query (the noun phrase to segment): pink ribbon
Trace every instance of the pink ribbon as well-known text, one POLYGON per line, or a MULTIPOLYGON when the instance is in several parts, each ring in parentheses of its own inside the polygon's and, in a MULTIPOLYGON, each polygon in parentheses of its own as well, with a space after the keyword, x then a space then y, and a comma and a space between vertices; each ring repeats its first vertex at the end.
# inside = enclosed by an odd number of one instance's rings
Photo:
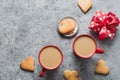
POLYGON ((105 38, 108 38, 113 39, 115 35, 115 33, 118 27, 116 26, 118 26, 120 22, 117 16, 111 12, 110 12, 107 14, 106 14, 101 11, 97 11, 93 17, 90 23, 89 29, 90 29, 94 32, 98 34, 98 38, 101 40, 105 40, 105 38))

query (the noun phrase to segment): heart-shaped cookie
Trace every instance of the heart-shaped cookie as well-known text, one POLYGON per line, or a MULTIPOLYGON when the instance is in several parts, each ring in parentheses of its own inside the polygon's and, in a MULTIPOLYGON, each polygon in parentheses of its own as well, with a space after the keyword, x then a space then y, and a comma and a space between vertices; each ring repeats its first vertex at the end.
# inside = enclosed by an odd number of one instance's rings
POLYGON ((80 78, 78 76, 78 72, 74 70, 70 71, 71 70, 65 70, 64 72, 64 76, 66 79, 67 80, 80 80, 80 78))
POLYGON ((109 69, 104 60, 99 60, 96 66, 95 72, 100 74, 107 75, 109 73, 109 69))
POLYGON ((80 8, 81 8, 84 13, 85 13, 90 9, 92 5, 92 1, 90 0, 78 0, 78 4, 80 8))
POLYGON ((33 73, 34 69, 34 58, 31 56, 30 56, 26 58, 27 59, 22 62, 21 63, 20 65, 21 69, 29 71, 32 71, 33 73))

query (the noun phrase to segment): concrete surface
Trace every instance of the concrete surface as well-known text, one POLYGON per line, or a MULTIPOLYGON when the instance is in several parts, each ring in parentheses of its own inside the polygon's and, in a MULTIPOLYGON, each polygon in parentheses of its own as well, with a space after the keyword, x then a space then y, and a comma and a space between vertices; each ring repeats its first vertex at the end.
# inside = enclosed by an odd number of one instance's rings
POLYGON ((98 9, 103 11, 107 13, 107 12, 111 11, 117 15, 120 19, 120 4, 119 6, 120 0, 92 0, 93 2, 93 6, 89 11, 87 14, 82 13, 77 4, 77 0, 0 0, 0 80, 64 80, 63 73, 64 70, 69 69, 71 70, 74 69, 79 71, 79 76, 81 76, 83 80, 120 80, 120 30, 118 30, 114 39, 113 40, 99 41, 96 36, 96 35, 90 33, 88 26, 91 19, 94 14, 98 9), (66 17, 67 16, 71 16, 75 18, 78 22, 79 26, 79 31, 77 35, 81 34, 86 33, 93 35, 97 40, 99 47, 101 47, 105 49, 105 53, 101 55, 98 54, 89 59, 81 59, 77 57, 73 54, 71 46, 72 44, 73 38, 66 39, 66 38, 61 37, 57 31, 58 24, 61 18, 66 17), (42 79, 38 76, 41 69, 41 67, 38 62, 37 56, 40 49, 47 44, 53 44, 58 46, 62 51, 64 55, 64 59, 63 63, 60 67, 60 68, 54 71, 48 71, 44 77, 42 79), (35 59, 35 69, 34 73, 24 71, 19 68, 19 65, 21 61, 25 59, 29 55, 33 56, 35 59), (96 64, 99 59, 101 59, 105 60, 107 64, 110 68, 110 74, 106 76, 99 75, 94 73, 94 69, 96 64))

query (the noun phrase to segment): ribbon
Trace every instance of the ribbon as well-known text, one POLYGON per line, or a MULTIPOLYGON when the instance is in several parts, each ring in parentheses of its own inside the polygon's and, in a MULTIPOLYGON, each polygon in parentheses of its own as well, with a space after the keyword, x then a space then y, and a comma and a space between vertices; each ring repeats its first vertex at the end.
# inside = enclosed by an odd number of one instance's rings
POLYGON ((98 38, 101 40, 105 40, 107 38, 113 39, 115 35, 115 33, 118 28, 117 26, 118 26, 120 22, 117 16, 111 12, 110 12, 107 14, 106 14, 101 11, 97 11, 93 17, 90 23, 89 29, 90 29, 94 32, 98 34, 98 38))

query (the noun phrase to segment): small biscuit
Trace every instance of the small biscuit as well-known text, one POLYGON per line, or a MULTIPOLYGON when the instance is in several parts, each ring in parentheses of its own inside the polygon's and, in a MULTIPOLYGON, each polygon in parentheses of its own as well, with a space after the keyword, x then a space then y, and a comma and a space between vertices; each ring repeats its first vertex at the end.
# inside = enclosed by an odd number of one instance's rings
POLYGON ((80 8, 81 8, 84 13, 85 13, 90 9, 92 5, 92 1, 90 0, 78 0, 78 4, 80 8))
POLYGON ((21 61, 20 68, 24 70, 31 71, 33 72, 34 70, 34 58, 31 56, 30 56, 26 58, 26 61, 25 59, 22 63, 21 61))
POLYGON ((80 80, 80 78, 78 78, 78 72, 74 70, 73 71, 67 70, 64 71, 64 76, 66 79, 67 80, 80 80))
POLYGON ((76 21, 70 18, 65 18, 67 19, 64 19, 60 22, 59 27, 59 32, 62 34, 66 34, 73 31, 75 28, 77 23, 76 22, 76 21))
POLYGON ((100 60, 99 60, 96 66, 95 72, 100 74, 107 75, 109 73, 109 69, 105 62, 106 61, 100 60))

